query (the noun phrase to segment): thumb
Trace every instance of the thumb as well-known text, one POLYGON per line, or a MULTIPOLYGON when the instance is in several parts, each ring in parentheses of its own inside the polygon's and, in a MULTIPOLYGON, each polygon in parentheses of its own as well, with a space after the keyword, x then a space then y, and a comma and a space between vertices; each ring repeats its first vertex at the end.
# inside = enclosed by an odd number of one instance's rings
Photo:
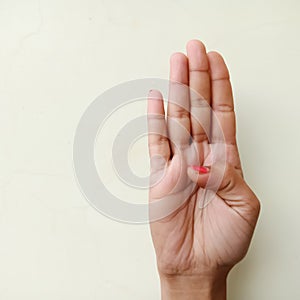
POLYGON ((259 201, 254 193, 247 184, 241 175, 232 165, 223 163, 215 163, 210 166, 189 166, 187 172, 188 176, 193 182, 197 183, 200 187, 212 190, 227 203, 230 207, 238 207, 241 209, 246 207, 252 210, 258 214, 260 207, 259 201))

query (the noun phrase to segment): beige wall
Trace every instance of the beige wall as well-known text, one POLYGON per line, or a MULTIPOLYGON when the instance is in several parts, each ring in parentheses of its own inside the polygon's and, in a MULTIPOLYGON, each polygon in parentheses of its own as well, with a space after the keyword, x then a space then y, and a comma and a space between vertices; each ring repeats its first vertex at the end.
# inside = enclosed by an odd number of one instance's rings
MULTIPOLYGON (((230 68, 234 88, 238 125, 238 138, 246 178, 261 199, 263 210, 248 257, 234 269, 229 280, 229 300, 266 300, 299 299, 300 242, 299 238, 300 218, 299 179, 300 161, 299 156, 300 82, 299 1, 170 1, 115 1, 1 0, 0 5, 0 298, 4 300, 17 299, 44 300, 61 299, 68 300, 159 299, 159 287, 154 255, 147 225, 134 226, 115 222, 102 216, 89 205, 79 191, 73 174, 72 157, 73 136, 80 117, 90 102, 105 90, 121 82, 137 78, 152 77, 168 78, 168 56, 174 51, 183 51, 186 41, 197 37, 206 43, 208 50, 218 50, 223 53, 230 68)), ((137 172, 144 172, 138 166, 147 164, 145 141, 134 147, 137 172)), ((145 196, 131 200, 134 202, 146 201, 145 196)), ((111 178, 111 183, 118 185, 116 178, 111 178)))

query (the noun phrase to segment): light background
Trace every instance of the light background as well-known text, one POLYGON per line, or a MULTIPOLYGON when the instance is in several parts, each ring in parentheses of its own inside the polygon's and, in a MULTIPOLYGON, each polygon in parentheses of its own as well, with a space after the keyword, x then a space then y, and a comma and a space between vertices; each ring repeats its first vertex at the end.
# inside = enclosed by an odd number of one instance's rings
MULTIPOLYGON (((238 139, 246 178, 261 200, 263 210, 248 257, 235 268, 229 279, 229 300, 299 299, 300 242, 299 238, 300 218, 299 184, 300 154, 299 134, 300 106, 299 92, 300 80, 299 1, 197 1, 169 0, 165 1, 55 0, 0 0, 0 300, 25 299, 36 300, 159 299, 159 284, 148 226, 125 225, 103 217, 91 207, 80 193, 74 178, 72 162, 72 145, 74 133, 80 117, 89 103, 105 90, 121 82, 137 78, 152 77, 167 78, 169 55, 175 51, 183 51, 188 39, 198 38, 205 42, 208 50, 217 50, 223 53, 230 68, 234 88, 238 125, 238 139)), ((142 150, 137 152, 147 167, 147 154, 142 150)))

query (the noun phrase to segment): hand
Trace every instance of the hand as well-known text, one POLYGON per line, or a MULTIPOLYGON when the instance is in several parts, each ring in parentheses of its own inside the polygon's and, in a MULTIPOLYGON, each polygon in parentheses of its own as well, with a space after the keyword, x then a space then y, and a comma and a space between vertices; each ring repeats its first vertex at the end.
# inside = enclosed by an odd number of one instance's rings
POLYGON ((187 45, 187 56, 181 53, 174 53, 170 60, 170 79, 169 100, 166 121, 162 96, 159 91, 153 90, 149 93, 148 106, 149 150, 151 161, 151 177, 156 178, 163 170, 164 178, 149 188, 149 199, 151 203, 171 196, 175 203, 182 201, 183 205, 164 218, 151 223, 151 231, 157 258, 157 263, 161 281, 163 299, 226 299, 226 278, 231 268, 244 257, 248 249, 259 214, 260 206, 258 199, 246 183, 243 176, 236 141, 235 118, 232 92, 228 70, 221 55, 215 52, 206 53, 205 47, 200 41, 192 40, 187 45), (212 147, 222 142, 226 153, 225 170, 223 175, 220 161, 211 159, 212 147), (204 207, 200 207, 206 196, 206 190, 211 188, 220 174, 222 179, 211 201, 204 207), (210 111, 204 108, 203 100, 210 105, 224 135, 224 142, 220 141, 215 133, 217 126, 210 111), (192 97, 185 85, 196 91, 201 97, 192 97), (191 186, 194 186, 190 193, 186 196, 191 186), (155 131, 162 134, 150 134, 155 131), (210 133, 206 128, 211 128, 210 133), (196 161, 198 166, 193 166, 196 161), (196 121, 200 118, 201 122, 196 121))

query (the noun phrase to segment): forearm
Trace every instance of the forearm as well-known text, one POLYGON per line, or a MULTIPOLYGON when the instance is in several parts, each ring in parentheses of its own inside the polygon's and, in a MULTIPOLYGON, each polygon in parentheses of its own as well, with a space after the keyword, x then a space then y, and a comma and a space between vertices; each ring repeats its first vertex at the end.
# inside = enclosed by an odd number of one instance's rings
POLYGON ((161 294, 162 300, 226 300, 226 275, 222 275, 212 278, 208 277, 184 276, 160 276, 161 286, 161 294))

